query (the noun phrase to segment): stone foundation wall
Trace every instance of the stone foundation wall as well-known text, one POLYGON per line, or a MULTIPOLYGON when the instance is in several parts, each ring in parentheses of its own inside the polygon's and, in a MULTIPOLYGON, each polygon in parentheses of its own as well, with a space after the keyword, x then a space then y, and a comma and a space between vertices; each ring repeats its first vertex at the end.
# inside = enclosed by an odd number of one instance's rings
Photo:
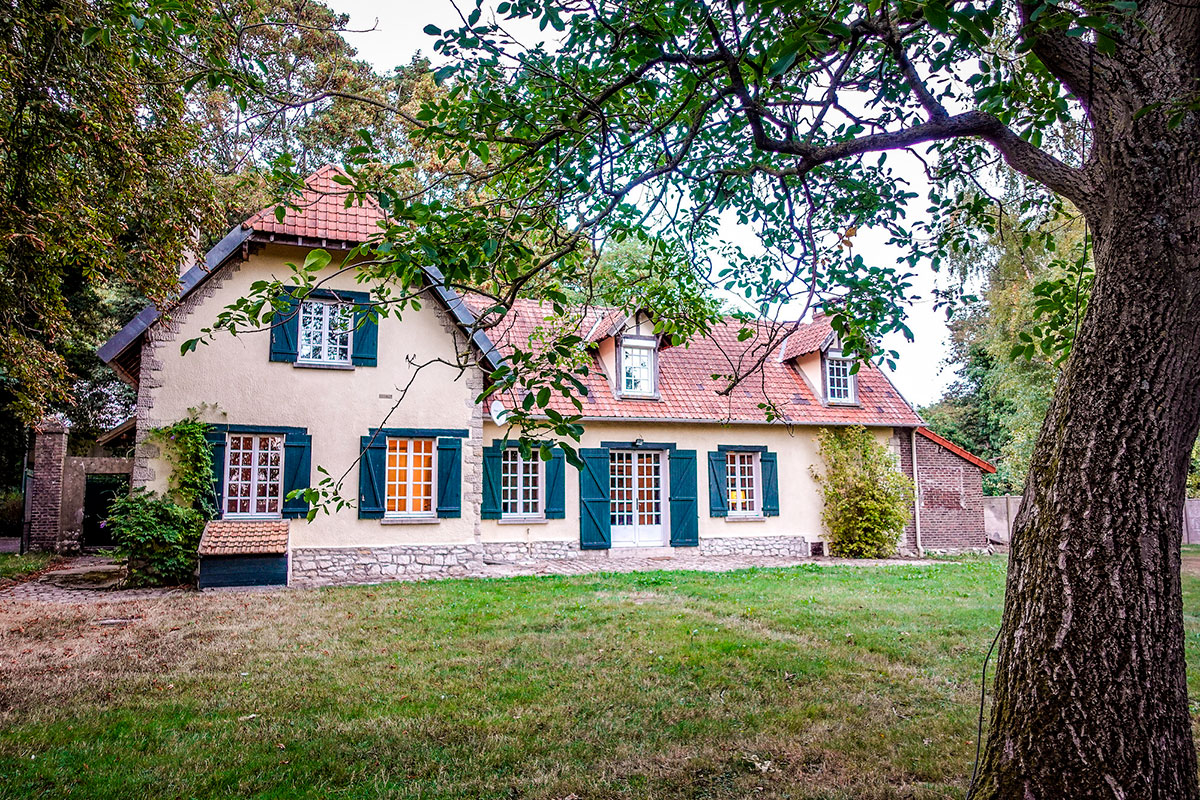
MULTIPOLYGON (((616 557, 608 550, 581 550, 577 541, 541 541, 537 542, 492 542, 480 544, 445 545, 407 545, 355 548, 297 548, 291 551, 290 584, 294 586, 338 585, 380 582, 414 576, 456 576, 487 565, 563 559, 601 561, 616 557)), ((699 548, 677 548, 680 555, 724 556, 731 555, 795 558, 809 557, 809 543, 802 537, 701 538, 699 548)))
POLYGON ((698 551, 702 555, 737 555, 794 558, 806 558, 810 556, 810 544, 804 537, 740 537, 700 538, 698 551))

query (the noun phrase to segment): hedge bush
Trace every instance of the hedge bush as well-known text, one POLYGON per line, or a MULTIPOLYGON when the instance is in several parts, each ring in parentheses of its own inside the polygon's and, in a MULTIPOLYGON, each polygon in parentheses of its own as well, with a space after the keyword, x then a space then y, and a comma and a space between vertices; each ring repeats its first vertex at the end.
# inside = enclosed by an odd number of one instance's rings
POLYGON ((824 503, 822 518, 827 534, 830 555, 855 558, 889 557, 896 552, 904 528, 910 517, 914 495, 912 480, 898 469, 894 454, 862 426, 823 429, 818 436, 824 471, 813 468, 812 473, 822 488, 824 503))
POLYGON ((127 586, 176 585, 192 582, 197 562, 197 550, 205 522, 205 516, 198 510, 182 506, 139 487, 128 496, 119 498, 114 502, 107 522, 120 556, 126 563, 128 569, 127 586))

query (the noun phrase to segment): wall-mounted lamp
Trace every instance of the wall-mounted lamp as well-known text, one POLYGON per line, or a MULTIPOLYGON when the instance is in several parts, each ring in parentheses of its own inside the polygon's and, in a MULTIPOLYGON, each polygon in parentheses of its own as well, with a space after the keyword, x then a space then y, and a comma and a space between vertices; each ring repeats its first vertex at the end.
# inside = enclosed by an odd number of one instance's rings
POLYGON ((643 447, 644 443, 644 439, 640 437, 634 441, 634 447, 639 448, 643 447))

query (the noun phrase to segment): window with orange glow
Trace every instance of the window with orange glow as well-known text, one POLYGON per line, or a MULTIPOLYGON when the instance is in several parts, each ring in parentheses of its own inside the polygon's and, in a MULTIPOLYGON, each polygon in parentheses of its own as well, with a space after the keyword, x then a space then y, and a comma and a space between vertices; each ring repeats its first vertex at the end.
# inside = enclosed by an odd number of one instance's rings
POLYGON ((434 439, 422 439, 388 438, 387 444, 386 495, 385 515, 394 517, 413 516, 432 516, 434 512, 434 439))

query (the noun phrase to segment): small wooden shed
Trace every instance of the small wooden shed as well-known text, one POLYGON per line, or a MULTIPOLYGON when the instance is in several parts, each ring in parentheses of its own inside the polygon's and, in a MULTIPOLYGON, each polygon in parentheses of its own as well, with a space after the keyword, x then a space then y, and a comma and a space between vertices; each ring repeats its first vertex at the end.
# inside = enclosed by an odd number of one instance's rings
POLYGON ((287 585, 288 576, 288 542, 289 520, 214 520, 207 523, 199 547, 200 560, 198 582, 199 589, 222 587, 287 585))

